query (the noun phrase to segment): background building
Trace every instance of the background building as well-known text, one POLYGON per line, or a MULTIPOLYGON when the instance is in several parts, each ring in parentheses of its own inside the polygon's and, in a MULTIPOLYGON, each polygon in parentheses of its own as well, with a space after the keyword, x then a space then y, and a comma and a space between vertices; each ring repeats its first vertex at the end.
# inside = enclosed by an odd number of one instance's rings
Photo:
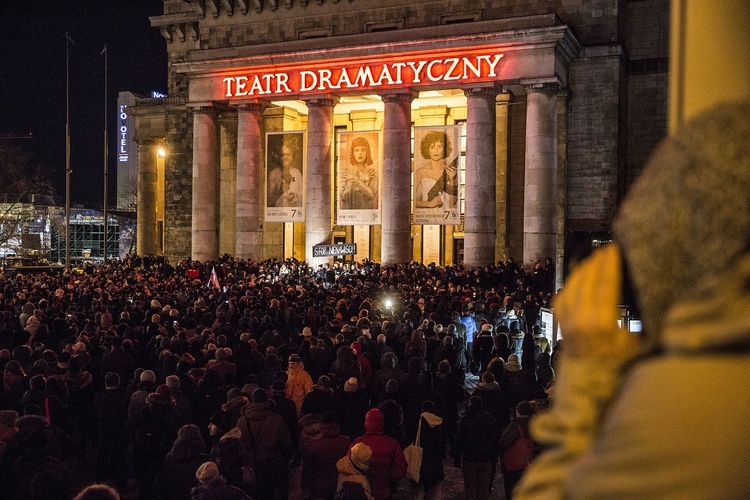
POLYGON ((116 209, 120 211, 136 212, 138 158, 137 153, 137 145, 134 140, 134 124, 132 118, 128 117, 128 108, 135 104, 136 98, 143 97, 129 92, 119 92, 117 101, 116 162, 115 166, 116 170, 117 186, 116 209))
POLYGON ((246 258, 294 257, 318 264, 312 257, 312 245, 345 241, 359 244, 357 257, 386 262, 415 261, 485 265, 510 256, 525 263, 553 256, 562 270, 564 261, 586 253, 596 241, 605 241, 618 203, 667 129, 667 77, 669 46, 669 2, 665 0, 573 2, 518 2, 472 0, 398 1, 272 0, 234 1, 164 0, 164 14, 150 19, 166 40, 169 58, 169 98, 137 100, 127 113, 134 118, 138 151, 138 253, 164 252, 171 260, 189 257, 205 261, 226 252, 246 258), (412 160, 420 161, 412 127, 460 126, 460 224, 412 225, 412 160), (380 131, 382 139, 380 225, 337 225, 338 136, 343 131, 380 131), (305 222, 269 222, 266 218, 266 133, 305 131, 305 222), (370 81, 342 82, 338 72, 347 67, 355 78, 365 66, 376 72, 370 81), (403 78, 383 76, 382 67, 404 69, 403 78), (495 63, 491 70, 472 74, 472 64, 495 63))

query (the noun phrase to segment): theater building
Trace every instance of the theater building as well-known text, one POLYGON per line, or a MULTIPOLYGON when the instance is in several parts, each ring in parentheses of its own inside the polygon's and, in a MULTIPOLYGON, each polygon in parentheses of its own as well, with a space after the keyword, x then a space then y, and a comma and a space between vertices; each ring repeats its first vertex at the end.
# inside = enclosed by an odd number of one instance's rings
POLYGON ((509 256, 525 263, 552 257, 561 265, 600 240, 606 240, 618 203, 656 143, 666 134, 669 1, 664 0, 528 1, 493 0, 164 0, 164 14, 149 20, 164 36, 169 58, 169 86, 167 98, 139 99, 127 111, 134 119, 138 158, 138 253, 164 253, 169 259, 213 259, 225 253, 255 259, 294 257, 317 265, 330 260, 312 255, 314 245, 356 242, 356 260, 367 258, 384 263, 411 261, 487 265, 509 256))

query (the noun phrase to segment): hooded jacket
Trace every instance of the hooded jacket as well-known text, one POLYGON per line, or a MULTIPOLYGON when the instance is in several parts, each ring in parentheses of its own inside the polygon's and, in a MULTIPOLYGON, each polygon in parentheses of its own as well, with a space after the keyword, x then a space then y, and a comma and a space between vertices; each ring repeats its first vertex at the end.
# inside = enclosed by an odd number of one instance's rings
POLYGON ((308 372, 304 370, 304 363, 300 361, 290 367, 287 371, 288 378, 286 384, 286 397, 294 402, 298 413, 300 413, 305 398, 312 390, 313 382, 308 372))
POLYGON ((251 467, 257 462, 281 458, 291 450, 292 442, 288 428, 282 417, 273 412, 273 401, 268 401, 257 403, 251 403, 244 408, 243 415, 237 422, 237 426, 240 430, 242 435, 241 439, 247 453, 251 458, 250 462, 251 467))
POLYGON ((377 500, 390 498, 390 481, 397 481, 405 476, 407 464, 402 449, 396 440, 383 434, 384 422, 383 413, 377 409, 372 409, 367 414, 365 420, 365 435, 356 439, 352 444, 363 443, 369 446, 372 451, 372 456, 369 464, 370 468, 369 477, 372 495, 377 500))
POLYGON ((338 478, 337 462, 346 455, 350 444, 350 438, 341 435, 339 425, 335 423, 320 423, 321 436, 311 441, 307 450, 304 454, 301 475, 301 485, 302 489, 310 492, 312 498, 332 498, 336 490, 338 478))
POLYGON ((723 104, 696 117, 659 146, 623 204, 614 224, 615 239, 622 250, 644 329, 636 339, 645 354, 627 357, 619 363, 605 357, 580 358, 571 353, 568 336, 557 376, 555 403, 550 411, 531 420, 532 434, 546 449, 527 470, 516 492, 516 498, 627 498, 657 499, 750 498, 750 448, 750 430, 745 419, 750 400, 750 388, 739 382, 750 376, 750 250, 750 140, 750 102, 723 104))
POLYGON ((338 473, 337 491, 341 491, 344 482, 352 482, 361 484, 365 492, 367 500, 371 500, 378 497, 373 497, 367 475, 368 466, 364 464, 355 465, 349 456, 346 456, 337 461, 336 466, 338 473))
POLYGON ((434 485, 440 482, 444 479, 444 472, 442 455, 443 431, 443 419, 435 414, 428 412, 423 412, 420 417, 421 421, 420 446, 423 448, 423 457, 420 472, 419 483, 430 486, 434 485))

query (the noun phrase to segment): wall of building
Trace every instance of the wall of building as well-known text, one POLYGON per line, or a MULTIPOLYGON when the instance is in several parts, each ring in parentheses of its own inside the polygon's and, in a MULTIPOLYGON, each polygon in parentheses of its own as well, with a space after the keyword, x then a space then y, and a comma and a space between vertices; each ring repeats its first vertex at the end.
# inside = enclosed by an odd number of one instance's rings
MULTIPOLYGON (((269 44, 284 42, 291 51, 323 44, 344 46, 386 36, 409 40, 411 28, 435 27, 434 36, 442 36, 450 24, 508 18, 507 29, 525 29, 533 25, 533 15, 555 14, 561 23, 567 24, 584 49, 571 65, 566 98, 558 113, 558 154, 559 218, 558 225, 562 242, 566 232, 606 231, 624 191, 640 171, 645 158, 665 132, 666 100, 666 69, 668 0, 619 1, 611 0, 549 2, 538 0, 473 1, 469 0, 408 1, 400 0, 349 0, 343 1, 262 0, 247 2, 248 12, 241 12, 240 2, 165 0, 163 17, 151 19, 154 26, 161 29, 168 42, 170 97, 187 98, 187 78, 174 70, 175 63, 264 53, 269 44)), ((525 97, 517 91, 503 112, 507 114, 507 131, 498 130, 498 232, 496 257, 512 256, 519 260, 523 254, 523 216, 525 145, 525 97)), ((192 112, 176 104, 167 111, 167 142, 169 146, 166 193, 167 255, 172 260, 190 255, 190 234, 192 175, 192 112)), ((282 223, 264 223, 264 258, 282 256, 283 238, 282 223)), ((303 124, 279 118, 277 109, 265 110, 265 131, 305 129, 303 124)), ((285 253, 299 258, 303 253, 304 224, 295 224, 285 253)), ((415 226, 415 255, 419 254, 420 228, 415 226)), ((448 256, 453 252, 445 239, 443 251, 448 256)))

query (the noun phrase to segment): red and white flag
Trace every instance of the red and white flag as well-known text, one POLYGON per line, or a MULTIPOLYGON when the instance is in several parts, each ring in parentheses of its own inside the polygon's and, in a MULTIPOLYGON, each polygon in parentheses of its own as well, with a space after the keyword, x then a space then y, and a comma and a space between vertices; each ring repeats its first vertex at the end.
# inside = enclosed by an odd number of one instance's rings
POLYGON ((215 266, 213 266, 208 285, 209 287, 213 286, 216 290, 221 290, 221 289, 217 273, 216 274, 215 266))

